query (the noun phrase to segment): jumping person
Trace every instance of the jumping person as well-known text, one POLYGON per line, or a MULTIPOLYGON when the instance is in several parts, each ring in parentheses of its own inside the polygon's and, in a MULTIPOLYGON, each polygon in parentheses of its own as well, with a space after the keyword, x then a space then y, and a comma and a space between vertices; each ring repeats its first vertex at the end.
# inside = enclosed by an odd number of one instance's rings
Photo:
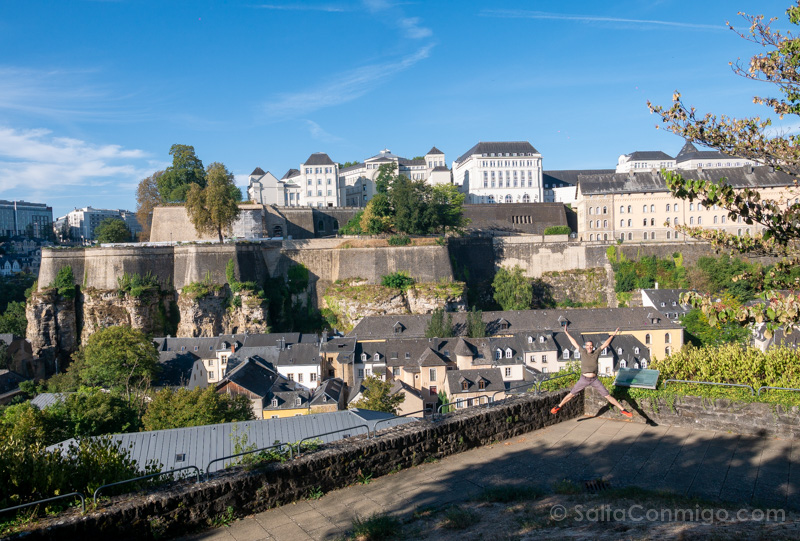
POLYGON ((561 401, 558 406, 554 407, 550 410, 551 414, 556 414, 562 407, 579 393, 587 387, 591 386, 597 391, 610 403, 618 408, 623 415, 629 418, 633 417, 632 413, 624 409, 620 403, 613 397, 600 381, 597 376, 598 370, 598 358, 603 349, 608 347, 615 336, 619 334, 619 328, 597 349, 595 349, 592 341, 587 341, 584 348, 580 346, 577 342, 569 333, 565 323, 564 330, 568 338, 575 348, 580 351, 581 363, 581 375, 578 381, 568 394, 561 401))

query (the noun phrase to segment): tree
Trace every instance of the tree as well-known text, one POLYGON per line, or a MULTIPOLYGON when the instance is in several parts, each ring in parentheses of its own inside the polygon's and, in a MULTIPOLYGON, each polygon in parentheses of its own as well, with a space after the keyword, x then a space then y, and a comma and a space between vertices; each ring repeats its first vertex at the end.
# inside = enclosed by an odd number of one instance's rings
POLYGON ((188 145, 174 144, 170 149, 169 154, 173 156, 173 162, 156 181, 162 203, 185 202, 191 186, 195 184, 202 188, 206 187, 206 174, 201 160, 196 156, 194 148, 188 145))
POLYGON ((473 306, 472 310, 467 313, 467 335, 471 338, 482 338, 486 336, 486 325, 482 318, 482 311, 477 309, 473 306))
POLYGON ((49 407, 43 411, 45 423, 49 428, 44 444, 49 445, 70 438, 77 438, 138 431, 141 425, 137 410, 124 398, 113 392, 107 392, 99 388, 80 387, 76 393, 68 395, 64 400, 49 407))
POLYGON ((131 232, 123 220, 113 217, 108 217, 103 219, 95 229, 95 236, 97 241, 101 243, 110 243, 129 242, 132 237, 131 232))
POLYGON ((251 420, 255 418, 252 409, 250 400, 244 395, 231 396, 224 394, 217 393, 212 386, 205 389, 197 388, 193 390, 183 388, 175 390, 169 389, 161 390, 154 395, 142 419, 144 426, 144 430, 158 430, 251 420))
POLYGON ((239 212, 238 202, 241 198, 241 194, 233 181, 233 174, 228 171, 223 164, 216 162, 210 165, 208 169, 208 184, 204 189, 198 184, 193 184, 189 190, 186 200, 186 206, 189 217, 196 229, 200 233, 217 233, 219 242, 223 242, 223 231, 228 230, 232 225, 238 216, 239 212))
POLYGON ((708 316, 699 309, 693 309, 680 318, 681 323, 685 328, 687 341, 696 347, 715 346, 730 343, 734 343, 746 345, 749 337, 749 331, 734 322, 720 323, 718 321, 716 326, 710 326, 708 316))
POLYGON ((387 196, 382 193, 377 193, 369 202, 361 215, 359 223, 359 228, 361 232, 371 234, 378 234, 390 231, 392 227, 392 210, 387 196))
POLYGON ((136 196, 137 203, 136 216, 139 223, 142 227, 142 231, 140 234, 140 240, 145 241, 149 240, 152 224, 152 213, 154 208, 163 202, 159 189, 158 182, 164 171, 159 171, 141 180, 137 187, 136 196))
POLYGON ((390 162, 392 163, 382 164, 379 168, 375 181, 376 193, 379 194, 387 194, 389 187, 396 177, 395 173, 398 165, 394 162, 390 162))
POLYGON ((443 234, 447 233, 448 229, 452 231, 460 232, 468 225, 469 220, 463 217, 463 206, 466 194, 460 192, 456 186, 451 184, 439 184, 432 187, 431 194, 430 213, 432 214, 430 222, 433 229, 443 234))
POLYGON ((445 314, 444 308, 437 308, 432 312, 430 320, 425 332, 425 337, 430 338, 439 337, 437 338, 452 337, 454 333, 453 332, 452 318, 449 313, 445 314))
POLYGON ((130 398, 134 391, 146 388, 156 375, 158 363, 158 353, 154 344, 144 333, 129 326, 112 326, 101 329, 90 336, 86 343, 73 355, 74 365, 69 369, 77 373, 79 381, 84 385, 124 391, 126 397, 130 398))
POLYGON ((532 300, 532 286, 530 281, 524 276, 522 268, 516 265, 510 270, 503 267, 498 270, 493 281, 492 286, 494 290, 494 300, 499 303, 503 310, 525 310, 530 308, 532 300))
MULTIPOLYGON (((711 241, 717 248, 727 248, 744 253, 780 255, 786 259, 774 270, 787 269, 800 263, 796 246, 800 233, 800 205, 762 199, 757 189, 734 190, 723 178, 716 182, 688 179, 677 173, 664 171, 668 186, 673 196, 691 201, 696 199, 706 207, 717 206, 728 211, 730 220, 741 218, 747 224, 759 224, 765 227, 763 234, 742 237, 699 227, 679 226, 679 230, 692 237, 711 241)), ((758 117, 741 119, 709 113, 702 116, 693 108, 685 105, 679 91, 674 91, 672 107, 666 108, 647 102, 651 111, 659 116, 667 129, 685 139, 728 154, 750 159, 793 176, 800 174, 800 137, 771 130, 772 120, 758 117)), ((729 27, 741 37, 764 48, 764 52, 754 55, 748 65, 739 61, 730 64, 734 73, 747 79, 774 84, 782 97, 753 97, 754 103, 766 106, 781 118, 787 115, 800 115, 800 37, 771 30, 770 24, 777 19, 765 20, 763 15, 749 15, 740 13, 749 26, 746 32, 737 31, 728 23, 729 27)), ((796 294, 781 296, 769 291, 761 296, 766 302, 760 305, 735 308, 695 294, 684 298, 708 315, 710 323, 736 321, 742 324, 765 322, 768 337, 776 327, 785 326, 788 332, 800 321, 800 300, 796 294)), ((785 10, 790 23, 800 25, 800 1, 785 10)))
POLYGON ((7 307, 4 313, 0 315, 0 333, 9 333, 19 337, 26 337, 27 321, 25 303, 12 301, 8 303, 7 307))
POLYGON ((353 404, 354 407, 376 411, 380 411, 397 415, 397 409, 406 397, 402 393, 390 394, 392 383, 380 379, 374 376, 370 376, 363 380, 364 389, 362 398, 353 404))
POLYGON ((423 180, 411 180, 402 175, 397 175, 391 183, 389 193, 389 197, 394 215, 394 229, 399 232, 416 235, 423 235, 431 232, 433 222, 430 209, 430 203, 432 187, 423 180))

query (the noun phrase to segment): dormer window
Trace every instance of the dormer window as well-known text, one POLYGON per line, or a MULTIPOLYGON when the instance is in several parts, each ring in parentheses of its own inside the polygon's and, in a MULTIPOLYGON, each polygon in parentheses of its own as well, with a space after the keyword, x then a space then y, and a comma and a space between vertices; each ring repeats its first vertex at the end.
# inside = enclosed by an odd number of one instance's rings
POLYGON ((540 343, 544 343, 545 341, 545 335, 544 337, 543 335, 539 337, 539 341, 540 343))
POLYGON ((676 301, 672 301, 672 305, 673 307, 677 306, 677 302, 676 301))
POLYGON ((495 358, 496 360, 500 360, 502 357, 502 350, 498 348, 495 353, 495 358))
POLYGON ((625 369, 627 367, 627 363, 626 360, 623 359, 622 361, 621 359, 619 365, 621 369, 625 369))
POLYGON ((528 336, 527 339, 528 343, 533 343, 533 338, 532 336, 528 336))
POLYGON ((302 402, 302 399, 299 397, 298 396, 295 400, 295 406, 300 406, 302 402))
POLYGON ((273 398, 271 402, 271 406, 273 407, 277 407, 278 405, 278 400, 277 398, 273 398))
POLYGON ((376 352, 373 357, 374 361, 374 362, 378 362, 380 359, 380 354, 376 352))
POLYGON ((405 359, 409 359, 411 358, 410 353, 411 352, 405 352, 405 359))
POLYGON ((617 353, 618 355, 622 355, 623 351, 624 350, 620 347, 618 348, 617 349, 617 353))
POLYGON ((641 365, 642 369, 646 369, 647 367, 647 361, 643 359, 642 361, 641 359, 641 365))
POLYGON ((660 303, 661 307, 665 307, 665 302, 662 302, 660 303))
POLYGON ((607 347, 602 349, 601 355, 605 356, 608 355, 608 349, 607 347))
POLYGON ((466 380, 462 382, 461 386, 463 391, 464 391, 468 390, 469 384, 466 380))
POLYGON ((568 360, 570 357, 570 352, 568 349, 564 349, 563 352, 563 358, 564 360, 568 360))
POLYGON ((580 359, 581 357, 580 349, 576 349, 574 352, 574 358, 576 359, 580 359))
POLYGON ((482 390, 486 388, 486 382, 484 379, 480 379, 478 382, 478 387, 481 391, 482 390))
POLYGON ((367 355, 366 353, 362 353, 361 356, 361 361, 364 362, 367 360, 367 355))
POLYGON ((513 354, 513 352, 511 348, 507 348, 505 352, 505 357, 508 358, 512 358, 513 354))
POLYGON ((638 346, 634 348, 634 354, 638 355, 640 353, 640 349, 638 346))

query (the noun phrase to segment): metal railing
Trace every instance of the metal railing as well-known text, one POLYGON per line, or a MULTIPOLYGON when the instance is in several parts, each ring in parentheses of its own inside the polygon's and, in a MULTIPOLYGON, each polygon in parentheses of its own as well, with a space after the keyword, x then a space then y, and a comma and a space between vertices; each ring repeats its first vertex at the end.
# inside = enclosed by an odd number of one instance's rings
POLYGON ((554 380, 570 376, 577 375, 577 372, 572 371, 558 375, 553 377, 549 377, 545 379, 538 381, 536 388, 536 393, 537 395, 541 393, 541 387, 543 383, 554 380))
POLYGON ((39 504, 71 497, 78 497, 81 502, 81 509, 84 514, 86 510, 85 499, 83 494, 79 492, 74 492, 66 494, 36 501, 8 508, 0 509, 0 513, 22 509, 28 507, 39 505, 39 504))
MULTIPOLYGON (((459 398, 454 401, 449 402, 441 404, 437 409, 437 414, 442 414, 442 408, 449 406, 453 404, 457 405, 466 402, 470 400, 478 400, 478 404, 473 404, 473 408, 476 405, 482 405, 479 400, 482 398, 487 398, 487 400, 492 398, 488 394, 484 394, 476 397, 463 398, 459 398)), ((488 405, 492 402, 487 402, 488 405)), ((471 407, 470 405, 466 407, 471 407)))
POLYGON ((668 379, 663 382, 662 389, 665 389, 668 383, 678 383, 701 384, 719 386, 723 386, 745 388, 750 389, 751 395, 756 396, 756 392, 752 386, 744 384, 723 383, 713 382, 700 381, 682 380, 672 379, 668 379))
MULTIPOLYGON (((533 387, 535 390, 537 387, 536 381, 530 381, 525 383, 526 384, 508 388, 509 389, 499 390, 494 393, 491 398, 491 402, 487 403, 487 406, 495 403, 495 398, 498 394, 522 388, 529 388, 533 387)), ((505 397, 508 398, 508 396, 505 397)))
MULTIPOLYGON (((211 472, 210 468, 212 464, 230 459, 261 452, 271 449, 284 447, 288 445, 289 449, 289 459, 293 458, 293 450, 291 445, 286 443, 279 443, 268 447, 245 451, 240 453, 217 458, 210 461, 206 466, 205 473, 206 480, 208 480, 211 472)), ((224 465, 222 469, 225 469, 224 465)))
POLYGON ((96 505, 98 495, 102 489, 125 484, 137 481, 158 477, 172 473, 192 469, 196 471, 196 483, 200 483, 200 469, 193 465, 162 472, 156 473, 125 480, 113 483, 102 485, 95 490, 93 496, 93 501, 96 505))
POLYGON ((800 393, 800 389, 796 388, 773 387, 771 386, 763 386, 758 389, 756 396, 760 398, 761 391, 764 390, 778 390, 795 391, 799 391, 800 393))
POLYGON ((366 428, 367 432, 366 433, 369 438, 370 430, 368 425, 364 424, 360 424, 352 427, 346 428, 306 437, 300 440, 297 444, 297 454, 299 455, 302 448, 303 442, 342 432, 353 431, 360 428, 366 428))
POLYGON ((422 413, 433 413, 427 409, 421 410, 407 413, 390 418, 384 419, 379 420, 374 423, 373 428, 372 437, 375 438, 377 430, 377 426, 381 423, 386 423, 392 421, 396 419, 410 416, 415 414, 422 413))

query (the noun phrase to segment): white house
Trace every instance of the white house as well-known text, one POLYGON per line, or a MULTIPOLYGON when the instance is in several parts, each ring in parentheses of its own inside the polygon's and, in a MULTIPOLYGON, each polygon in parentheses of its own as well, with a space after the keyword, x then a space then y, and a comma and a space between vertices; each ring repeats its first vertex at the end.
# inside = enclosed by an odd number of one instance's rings
POLYGON ((637 151, 619 157, 615 173, 621 173, 658 170, 663 169, 674 169, 676 165, 676 159, 661 151, 637 151))
POLYGON ((453 181, 467 196, 467 203, 527 203, 544 201, 542 178, 542 155, 528 142, 479 142, 466 152, 453 163, 453 181))

